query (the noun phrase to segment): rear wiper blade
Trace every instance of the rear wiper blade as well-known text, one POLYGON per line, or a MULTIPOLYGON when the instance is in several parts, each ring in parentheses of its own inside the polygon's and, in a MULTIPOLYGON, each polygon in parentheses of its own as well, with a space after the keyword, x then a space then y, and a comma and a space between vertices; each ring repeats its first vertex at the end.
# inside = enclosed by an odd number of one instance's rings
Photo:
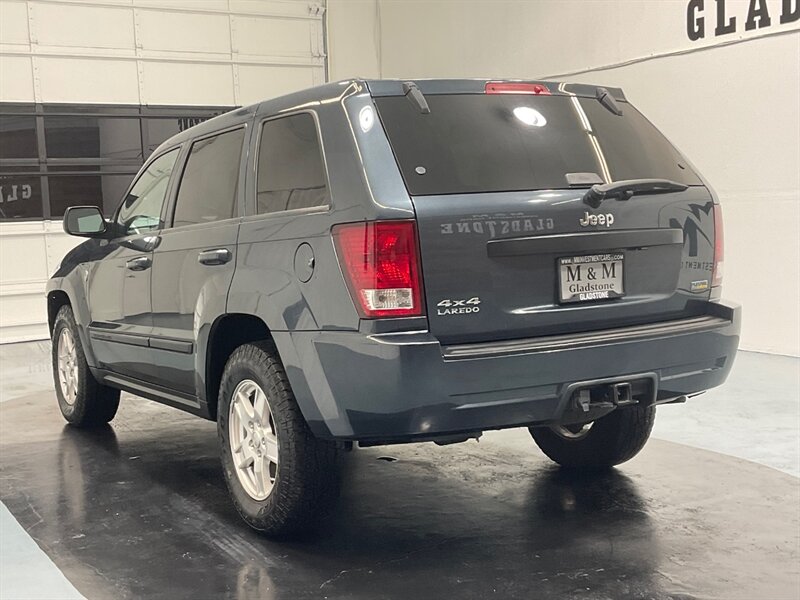
POLYGON ((598 208, 603 200, 610 198, 616 198, 620 200, 627 200, 638 194, 655 194, 685 191, 689 186, 674 181, 663 179, 635 179, 619 181, 600 185, 594 185, 583 195, 583 202, 594 208, 598 208))

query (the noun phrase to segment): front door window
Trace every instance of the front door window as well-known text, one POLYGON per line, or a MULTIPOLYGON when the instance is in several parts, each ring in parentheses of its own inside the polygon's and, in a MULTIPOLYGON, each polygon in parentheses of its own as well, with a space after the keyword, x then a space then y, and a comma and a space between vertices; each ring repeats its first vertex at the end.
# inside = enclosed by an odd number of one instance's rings
POLYGON ((163 228, 161 217, 163 203, 166 195, 169 179, 178 155, 178 149, 174 149, 155 159, 139 177, 126 196, 117 214, 116 221, 119 231, 124 235, 132 235, 163 228))

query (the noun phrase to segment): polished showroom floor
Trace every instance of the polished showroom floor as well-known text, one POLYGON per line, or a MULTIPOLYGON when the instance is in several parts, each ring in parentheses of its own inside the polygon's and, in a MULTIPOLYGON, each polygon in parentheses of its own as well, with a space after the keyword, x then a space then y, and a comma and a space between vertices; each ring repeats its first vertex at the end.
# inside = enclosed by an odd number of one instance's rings
POLYGON ((62 422, 53 395, 45 343, 0 346, 0 500, 0 598, 291 598, 681 598, 797 598, 800 594, 800 450, 798 446, 800 360, 742 352, 727 385, 682 406, 660 407, 654 439, 636 459, 606 474, 575 476, 558 470, 539 453, 525 430, 491 433, 476 442, 441 448, 431 444, 359 449, 346 457, 344 490, 337 510, 316 536, 288 543, 270 542, 244 527, 229 502, 218 464, 214 424, 127 395, 112 425, 93 432, 74 430, 62 422))

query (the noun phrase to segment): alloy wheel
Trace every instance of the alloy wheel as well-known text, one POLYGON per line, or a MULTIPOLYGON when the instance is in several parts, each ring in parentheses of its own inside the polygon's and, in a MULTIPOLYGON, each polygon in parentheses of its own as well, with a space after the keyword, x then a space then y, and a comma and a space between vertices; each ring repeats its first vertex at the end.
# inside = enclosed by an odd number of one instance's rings
POLYGON ((77 351, 74 337, 71 331, 67 328, 63 328, 58 338, 57 355, 58 379, 64 401, 69 405, 73 405, 77 397, 79 380, 77 357, 77 351))
POLYGON ((560 425, 551 427, 552 431, 564 439, 573 440, 578 440, 587 436, 594 422, 589 422, 589 423, 573 425, 560 425))
POLYGON ((240 382, 235 389, 231 399, 229 413, 229 440, 231 452, 238 480, 248 495, 255 500, 262 501, 268 497, 274 486, 277 474, 278 462, 278 438, 275 423, 266 394, 256 382, 247 379, 240 382))

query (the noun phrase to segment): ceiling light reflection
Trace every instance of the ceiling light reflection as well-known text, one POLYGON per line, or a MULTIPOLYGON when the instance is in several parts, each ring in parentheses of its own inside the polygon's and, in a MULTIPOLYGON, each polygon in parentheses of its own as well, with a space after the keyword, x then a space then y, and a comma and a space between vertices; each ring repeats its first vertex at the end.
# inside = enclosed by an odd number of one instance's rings
POLYGON ((528 106, 521 106, 513 109, 513 113, 516 118, 526 125, 530 126, 541 127, 545 126, 547 122, 545 117, 538 111, 528 106))

